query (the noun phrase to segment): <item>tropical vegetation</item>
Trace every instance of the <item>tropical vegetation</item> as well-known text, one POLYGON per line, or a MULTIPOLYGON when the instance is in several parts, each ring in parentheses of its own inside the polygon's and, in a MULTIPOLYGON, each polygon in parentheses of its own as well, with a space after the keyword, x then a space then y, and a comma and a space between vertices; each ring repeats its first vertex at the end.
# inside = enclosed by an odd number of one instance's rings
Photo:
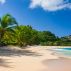
POLYGON ((49 31, 39 31, 32 28, 31 26, 27 25, 28 26, 22 25, 18 25, 18 24, 15 18, 9 14, 7 14, 5 15, 1 18, 0 19, 0 46, 2 46, 6 45, 4 46, 9 45, 17 45, 23 47, 21 46, 34 45, 42 45, 46 46, 44 45, 49 46, 71 46, 71 35, 58 38, 60 37, 56 36, 54 36, 56 35, 49 31))

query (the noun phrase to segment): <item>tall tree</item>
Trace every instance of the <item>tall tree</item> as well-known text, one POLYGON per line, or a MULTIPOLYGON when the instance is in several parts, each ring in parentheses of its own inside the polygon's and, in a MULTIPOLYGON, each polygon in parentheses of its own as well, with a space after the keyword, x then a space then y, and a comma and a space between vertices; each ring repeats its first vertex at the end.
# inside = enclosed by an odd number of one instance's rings
POLYGON ((17 28, 15 28, 17 40, 16 39, 17 44, 21 46, 25 46, 30 44, 31 34, 32 27, 30 26, 24 26, 22 25, 17 28))
POLYGON ((4 15, 1 19, 0 17, 0 45, 4 42, 2 40, 5 34, 5 33, 9 33, 9 36, 11 33, 11 36, 14 32, 14 27, 17 26, 18 26, 18 25, 14 17, 13 17, 9 14, 4 15))

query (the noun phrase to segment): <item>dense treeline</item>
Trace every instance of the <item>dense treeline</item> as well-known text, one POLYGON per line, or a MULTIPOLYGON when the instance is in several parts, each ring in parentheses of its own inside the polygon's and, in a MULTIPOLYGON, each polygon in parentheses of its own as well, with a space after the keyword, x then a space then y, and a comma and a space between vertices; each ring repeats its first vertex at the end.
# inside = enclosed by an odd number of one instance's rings
POLYGON ((40 45, 55 46, 67 46, 65 45, 70 46, 71 44, 71 36, 67 36, 63 37, 60 38, 56 36, 52 33, 49 31, 38 31, 32 28, 31 26, 27 25, 28 26, 21 25, 19 26, 16 20, 15 21, 15 17, 14 19, 11 15, 7 14, 3 16, 0 20, 0 43, 1 47, 3 45, 17 45, 21 46, 34 45, 40 45))

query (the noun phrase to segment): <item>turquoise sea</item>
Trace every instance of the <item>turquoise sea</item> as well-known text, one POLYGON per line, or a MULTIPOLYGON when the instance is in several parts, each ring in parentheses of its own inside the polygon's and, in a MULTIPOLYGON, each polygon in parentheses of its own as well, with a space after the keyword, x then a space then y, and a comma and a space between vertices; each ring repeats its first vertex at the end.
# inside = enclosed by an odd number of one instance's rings
POLYGON ((61 48, 57 48, 51 49, 57 54, 66 56, 71 57, 71 47, 65 47, 61 48))

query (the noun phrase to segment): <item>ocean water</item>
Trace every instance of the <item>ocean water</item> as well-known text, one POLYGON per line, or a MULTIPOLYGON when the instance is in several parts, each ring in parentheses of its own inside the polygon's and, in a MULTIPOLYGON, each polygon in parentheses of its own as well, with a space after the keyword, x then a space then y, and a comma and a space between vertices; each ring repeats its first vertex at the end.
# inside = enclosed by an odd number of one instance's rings
POLYGON ((66 56, 71 57, 71 48, 70 47, 67 47, 63 48, 57 48, 51 49, 57 54, 63 56, 63 55, 66 56))

